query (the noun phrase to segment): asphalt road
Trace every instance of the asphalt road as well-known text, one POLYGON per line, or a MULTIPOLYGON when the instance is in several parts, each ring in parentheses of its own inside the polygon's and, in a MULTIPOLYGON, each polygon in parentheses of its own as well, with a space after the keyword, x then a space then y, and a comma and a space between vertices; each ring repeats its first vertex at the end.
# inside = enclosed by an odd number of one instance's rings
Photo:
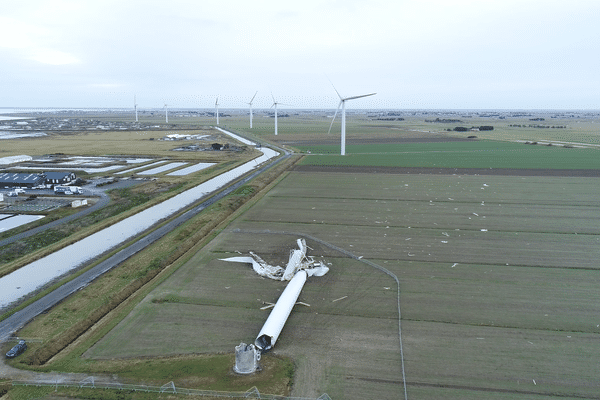
POLYGON ((90 284, 95 279, 162 237, 192 217, 229 194, 238 188, 285 159, 290 158, 290 152, 280 149, 284 155, 258 169, 219 192, 214 196, 198 204, 154 231, 151 228, 139 234, 133 243, 99 264, 26 307, 0 322, 0 343, 5 340, 39 314, 49 309, 71 294, 90 284), (151 231, 147 236, 143 236, 147 231, 151 231))

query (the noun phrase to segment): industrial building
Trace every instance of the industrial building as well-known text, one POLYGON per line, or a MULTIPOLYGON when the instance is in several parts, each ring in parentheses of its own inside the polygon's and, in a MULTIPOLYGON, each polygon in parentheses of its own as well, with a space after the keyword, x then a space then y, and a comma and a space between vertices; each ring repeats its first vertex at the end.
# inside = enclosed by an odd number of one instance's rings
POLYGON ((44 172, 43 175, 45 175, 45 185, 63 185, 68 184, 72 182, 76 179, 76 174, 72 172, 66 172, 59 171, 55 172, 44 172))
POLYGON ((0 188, 12 188, 16 187, 25 188, 31 188, 39 186, 44 185, 46 178, 45 174, 21 173, 5 172, 0 174, 0 188))
POLYGON ((0 174, 0 188, 12 188, 16 187, 25 188, 32 188, 40 186, 50 186, 70 184, 72 182, 76 179, 76 174, 72 172, 45 172, 40 174, 34 173, 21 173, 5 172, 0 174))

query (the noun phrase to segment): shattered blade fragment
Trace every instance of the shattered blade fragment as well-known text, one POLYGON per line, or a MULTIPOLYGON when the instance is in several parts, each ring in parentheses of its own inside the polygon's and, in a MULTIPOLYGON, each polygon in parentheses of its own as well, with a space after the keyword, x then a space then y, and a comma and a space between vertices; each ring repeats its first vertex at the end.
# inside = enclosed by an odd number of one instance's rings
POLYGON ((291 250, 288 263, 285 269, 283 267, 270 265, 259 256, 249 251, 250 257, 233 257, 219 260, 224 261, 246 263, 251 264, 255 272, 262 276, 281 281, 285 280, 290 281, 296 273, 301 270, 305 270, 308 276, 322 276, 326 274, 329 269, 323 262, 315 261, 313 257, 307 257, 306 252, 308 248, 304 239, 297 239, 298 249, 291 250))

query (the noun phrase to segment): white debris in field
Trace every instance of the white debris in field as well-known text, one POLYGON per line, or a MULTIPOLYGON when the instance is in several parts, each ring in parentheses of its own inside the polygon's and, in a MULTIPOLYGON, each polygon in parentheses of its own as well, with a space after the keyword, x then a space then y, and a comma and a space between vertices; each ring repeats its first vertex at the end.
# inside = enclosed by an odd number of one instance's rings
POLYGON ((297 242, 299 249, 291 250, 288 262, 286 268, 270 265, 259 256, 253 252, 249 252, 250 257, 233 257, 220 260, 225 261, 247 263, 252 264, 252 267, 257 274, 276 280, 291 280, 297 271, 305 270, 309 276, 324 276, 329 270, 324 261, 317 261, 311 256, 306 256, 307 246, 304 239, 298 239, 297 242))

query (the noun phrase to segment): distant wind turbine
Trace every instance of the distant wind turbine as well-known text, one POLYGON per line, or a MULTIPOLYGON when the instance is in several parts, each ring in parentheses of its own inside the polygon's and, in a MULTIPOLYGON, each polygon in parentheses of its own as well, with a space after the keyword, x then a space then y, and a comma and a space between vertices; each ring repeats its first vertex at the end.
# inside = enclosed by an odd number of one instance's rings
POLYGON ((250 127, 252 130, 253 124, 252 126, 253 120, 253 111, 252 107, 253 101, 257 93, 257 91, 254 96, 252 98, 248 104, 249 104, 250 112, 250 127))
POLYGON ((270 107, 273 108, 274 106, 275 116, 275 130, 274 134, 277 135, 278 135, 278 112, 277 107, 279 104, 283 105, 287 105, 282 103, 277 102, 272 94, 273 101, 273 105, 270 107))
POLYGON ((168 106, 165 102, 164 106, 165 110, 166 123, 168 123, 168 106))
POLYGON ((332 126, 338 111, 341 105, 342 109, 341 124, 341 155, 345 155, 346 128, 345 123, 346 116, 345 111, 345 105, 346 101, 374 95, 377 93, 373 93, 362 95, 354 96, 343 98, 339 93, 333 84, 332 85, 337 94, 340 99, 340 102, 337 108, 331 123, 328 133, 330 133, 332 126))
POLYGON ((134 101, 135 117, 135 121, 138 122, 138 113, 137 108, 136 95, 134 95, 134 101))
POLYGON ((218 96, 217 96, 215 104, 216 112, 216 124, 219 125, 219 111, 218 96))

